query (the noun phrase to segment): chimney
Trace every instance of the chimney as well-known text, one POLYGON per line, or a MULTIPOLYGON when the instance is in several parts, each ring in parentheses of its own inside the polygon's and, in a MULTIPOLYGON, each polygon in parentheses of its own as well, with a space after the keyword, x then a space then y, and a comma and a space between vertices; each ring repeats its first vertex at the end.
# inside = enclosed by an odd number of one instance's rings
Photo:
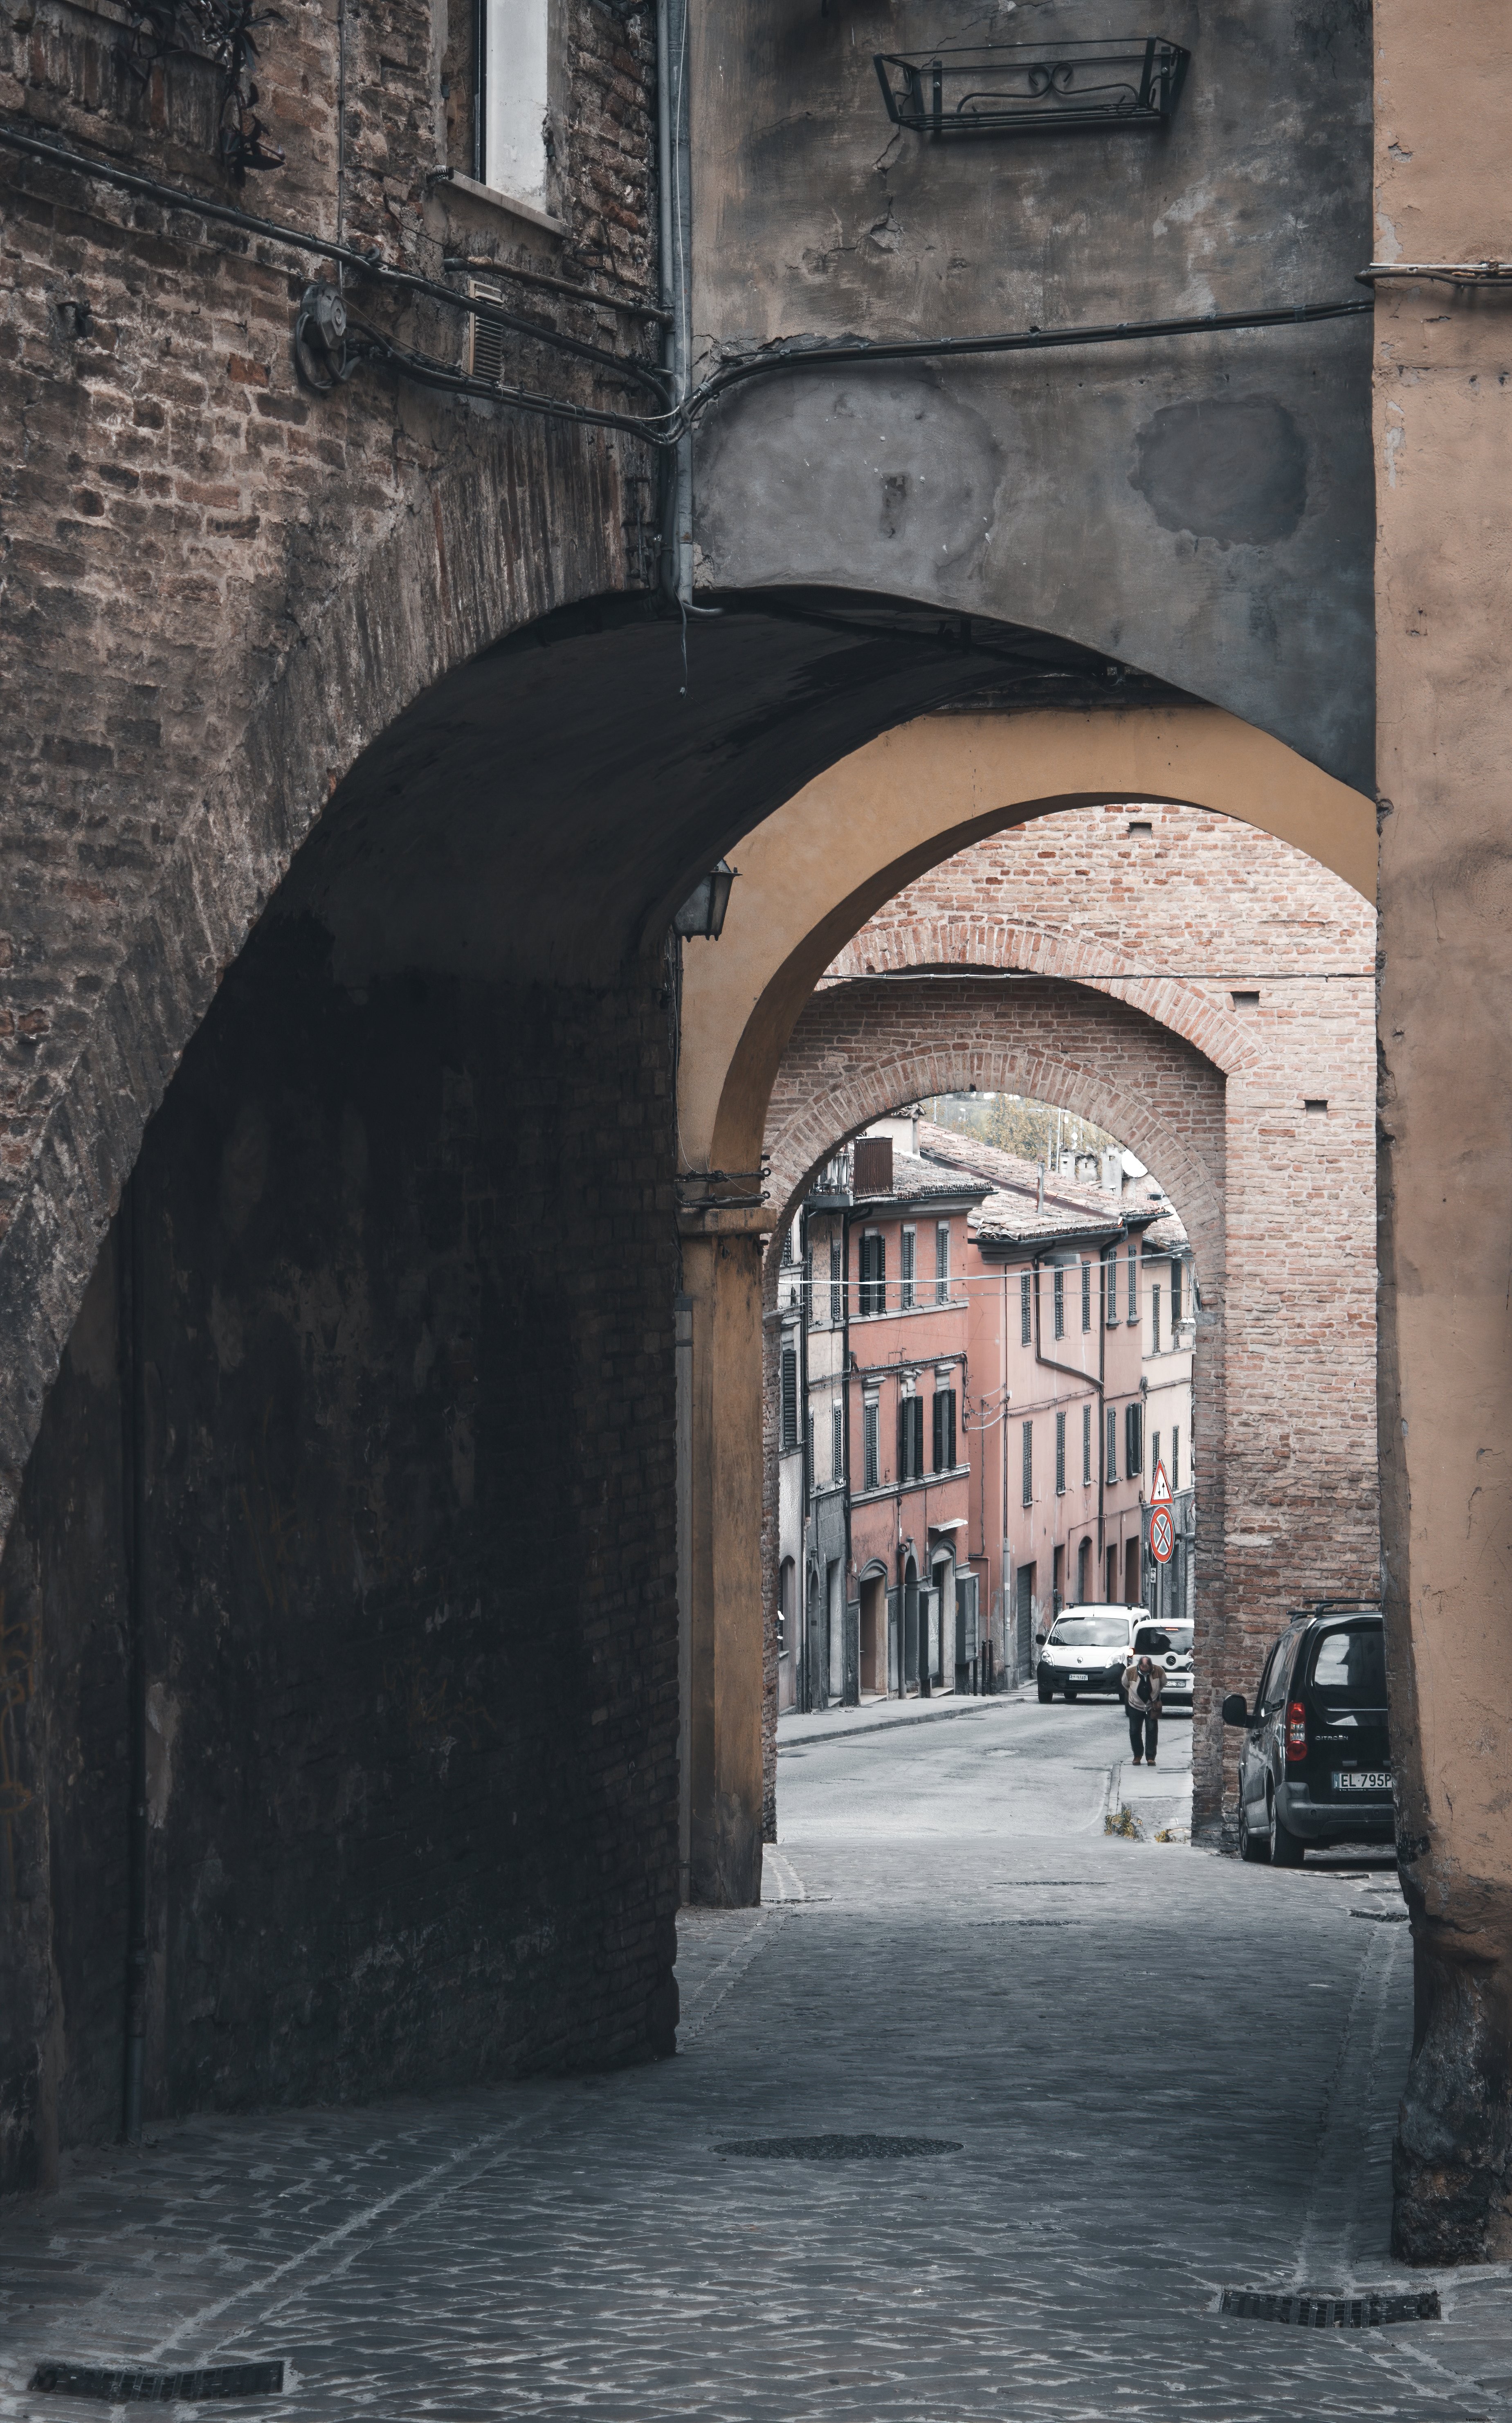
POLYGON ((853 1190, 856 1197, 886 1196, 891 1194, 893 1180, 892 1167, 893 1143, 890 1135, 863 1135, 856 1139, 853 1149, 854 1157, 853 1190))

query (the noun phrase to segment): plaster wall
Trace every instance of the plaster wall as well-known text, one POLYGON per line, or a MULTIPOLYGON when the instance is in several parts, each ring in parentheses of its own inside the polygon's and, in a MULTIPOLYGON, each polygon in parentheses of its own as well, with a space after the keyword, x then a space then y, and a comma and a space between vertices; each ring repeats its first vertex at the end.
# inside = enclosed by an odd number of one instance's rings
MULTIPOLYGON (((954 613, 993 615, 1073 638, 1262 725, 1348 783, 1368 784, 1371 764, 1369 477, 1365 447, 1368 319, 999 358, 866 364, 789 372, 730 395, 701 426, 696 465, 698 577, 717 591, 801 578, 915 597, 954 613)), ((959 337, 1351 298, 1369 248, 1369 14, 1362 0, 1172 0, 1158 29, 1192 52, 1175 119, 1161 130, 927 138, 889 124, 872 55, 991 40, 1040 44, 1128 31, 1124 10, 1035 0, 988 21, 967 0, 868 0, 829 11, 800 0, 734 0, 693 14, 694 325, 702 358, 778 339, 959 337)))
MULTIPOLYGON (((1506 1813, 1512 1638, 1506 1616, 1512 1511, 1512 1323, 1506 1278, 1506 1205, 1512 1183, 1512 947, 1506 831, 1512 730, 1504 671, 1512 587, 1504 533, 1512 407, 1512 309, 1504 293, 1410 279, 1378 289, 1376 358, 1381 911, 1380 1116, 1382 1227, 1381 1432, 1389 1651, 1394 1704, 1406 1718, 1399 1792, 1402 1869, 1414 1925, 1418 2030, 1396 2148, 1396 2250, 1425 2263, 1504 2257, 1512 2253, 1512 1835, 1506 1813)), ((1504 11, 1490 0, 1379 0, 1377 14, 1377 259, 1393 263, 1473 261, 1512 253, 1503 159, 1512 134, 1512 70, 1504 11)))

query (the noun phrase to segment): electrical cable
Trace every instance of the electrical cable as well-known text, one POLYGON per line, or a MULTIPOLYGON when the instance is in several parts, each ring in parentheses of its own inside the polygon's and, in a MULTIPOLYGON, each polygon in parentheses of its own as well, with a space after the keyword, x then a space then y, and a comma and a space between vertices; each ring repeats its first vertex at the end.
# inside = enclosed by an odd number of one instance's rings
POLYGON ((0 149, 134 193, 170 210, 182 211, 347 268, 379 287, 439 303, 586 362, 653 395, 662 409, 648 416, 604 412, 457 373, 377 331, 363 330, 368 344, 418 383, 549 417, 622 430, 658 449, 676 447, 709 407, 738 386, 791 371, 880 362, 941 360, 1063 349, 1314 323, 1370 313, 1374 300, 1274 307, 1062 329, 902 340, 853 340, 839 343, 783 339, 751 356, 728 360, 684 398, 668 404, 668 367, 617 355, 542 323, 385 261, 381 256, 260 216, 0 122, 0 149))
POLYGON ((729 362, 704 380, 689 400, 689 410, 701 410, 737 385, 776 371, 877 361, 921 360, 1068 348, 1219 331, 1307 324, 1370 313, 1374 302, 1351 298, 1344 302, 1264 308, 1257 310, 1218 312, 1047 331, 1035 326, 1025 332, 971 337, 898 340, 852 340, 837 344, 782 338, 754 356, 729 362))
MULTIPOLYGON (((416 273, 397 268, 376 254, 250 214, 134 170, 99 160, 0 123, 0 147, 140 195, 166 208, 185 211, 348 268, 380 287, 437 302, 591 363, 645 388, 664 407, 667 402, 665 374, 658 365, 645 363, 562 333, 550 325, 512 312, 490 299, 471 296, 416 273)), ((554 400, 540 399, 538 408, 554 400)))

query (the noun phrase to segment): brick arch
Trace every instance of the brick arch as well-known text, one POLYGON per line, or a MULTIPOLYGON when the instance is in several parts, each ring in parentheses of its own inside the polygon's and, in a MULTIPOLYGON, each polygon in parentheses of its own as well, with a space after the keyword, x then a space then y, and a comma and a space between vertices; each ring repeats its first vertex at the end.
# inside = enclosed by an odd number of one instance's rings
MULTIPOLYGON (((936 1093, 1014 1091, 1048 1101, 1115 1132, 1157 1174, 1177 1204, 1193 1241, 1205 1289, 1218 1301, 1223 1268, 1223 1071, 1142 1011, 1095 990, 1055 982, 996 987, 943 977, 918 980, 858 977, 821 989, 795 1028, 774 1089, 764 1151, 778 1238, 785 1230, 812 1175, 838 1145, 898 1106, 936 1093), (1169 1108, 1156 1108, 1150 1095, 1158 1086, 1169 1108)), ((768 1256, 769 1285, 775 1286, 776 1256, 768 1256)))
POLYGON ((1190 1044, 1227 1074, 1255 1070, 1264 1064, 1264 1050, 1236 1017, 1195 986, 1175 975, 1131 977, 1119 974, 1119 955, 1076 928, 1061 932, 1021 922, 939 914, 912 917, 906 914, 871 921, 836 957, 826 977, 841 979, 960 968, 1025 973, 1072 981, 1124 1002, 1190 1044))
MULTIPOLYGON (((345 778, 402 711, 454 672, 560 605, 619 585, 624 497, 619 450, 583 448, 539 425, 514 434, 511 446, 468 451, 465 462, 389 505, 386 528, 349 575, 297 609, 291 593, 248 621, 244 661, 216 671, 252 703, 212 759, 196 768, 202 784, 150 857, 150 882, 113 932, 97 911, 94 951, 107 965, 85 1019, 51 1021, 64 1050, 40 1053, 24 1163, 0 1203, 0 1326, 8 1338, 7 1379, 0 1390, 0 1543, 4 1542, 45 1397, 148 1123, 225 975, 345 778), (514 547, 489 543, 500 524, 522 523, 514 547)), ((199 678, 213 679, 208 649, 199 678)))

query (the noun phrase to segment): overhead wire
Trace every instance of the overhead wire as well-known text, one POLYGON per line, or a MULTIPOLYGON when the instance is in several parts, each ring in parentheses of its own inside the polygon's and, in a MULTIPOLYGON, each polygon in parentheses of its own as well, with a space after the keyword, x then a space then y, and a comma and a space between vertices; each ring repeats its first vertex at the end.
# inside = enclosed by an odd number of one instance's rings
POLYGON ((766 376, 839 366, 984 357, 1310 324, 1370 313, 1372 299, 1280 306, 1070 327, 908 340, 851 339, 834 341, 785 337, 748 355, 727 358, 683 397, 669 399, 669 367, 608 350, 476 294, 467 293, 386 261, 378 254, 252 213, 1 121, 0 148, 71 174, 90 178, 155 203, 332 263, 385 290, 436 303, 582 361, 609 378, 638 386, 654 398, 660 409, 646 414, 618 413, 470 376, 368 325, 361 331, 364 348, 417 383, 549 418, 617 429, 658 450, 676 447, 714 404, 740 386, 766 376))

